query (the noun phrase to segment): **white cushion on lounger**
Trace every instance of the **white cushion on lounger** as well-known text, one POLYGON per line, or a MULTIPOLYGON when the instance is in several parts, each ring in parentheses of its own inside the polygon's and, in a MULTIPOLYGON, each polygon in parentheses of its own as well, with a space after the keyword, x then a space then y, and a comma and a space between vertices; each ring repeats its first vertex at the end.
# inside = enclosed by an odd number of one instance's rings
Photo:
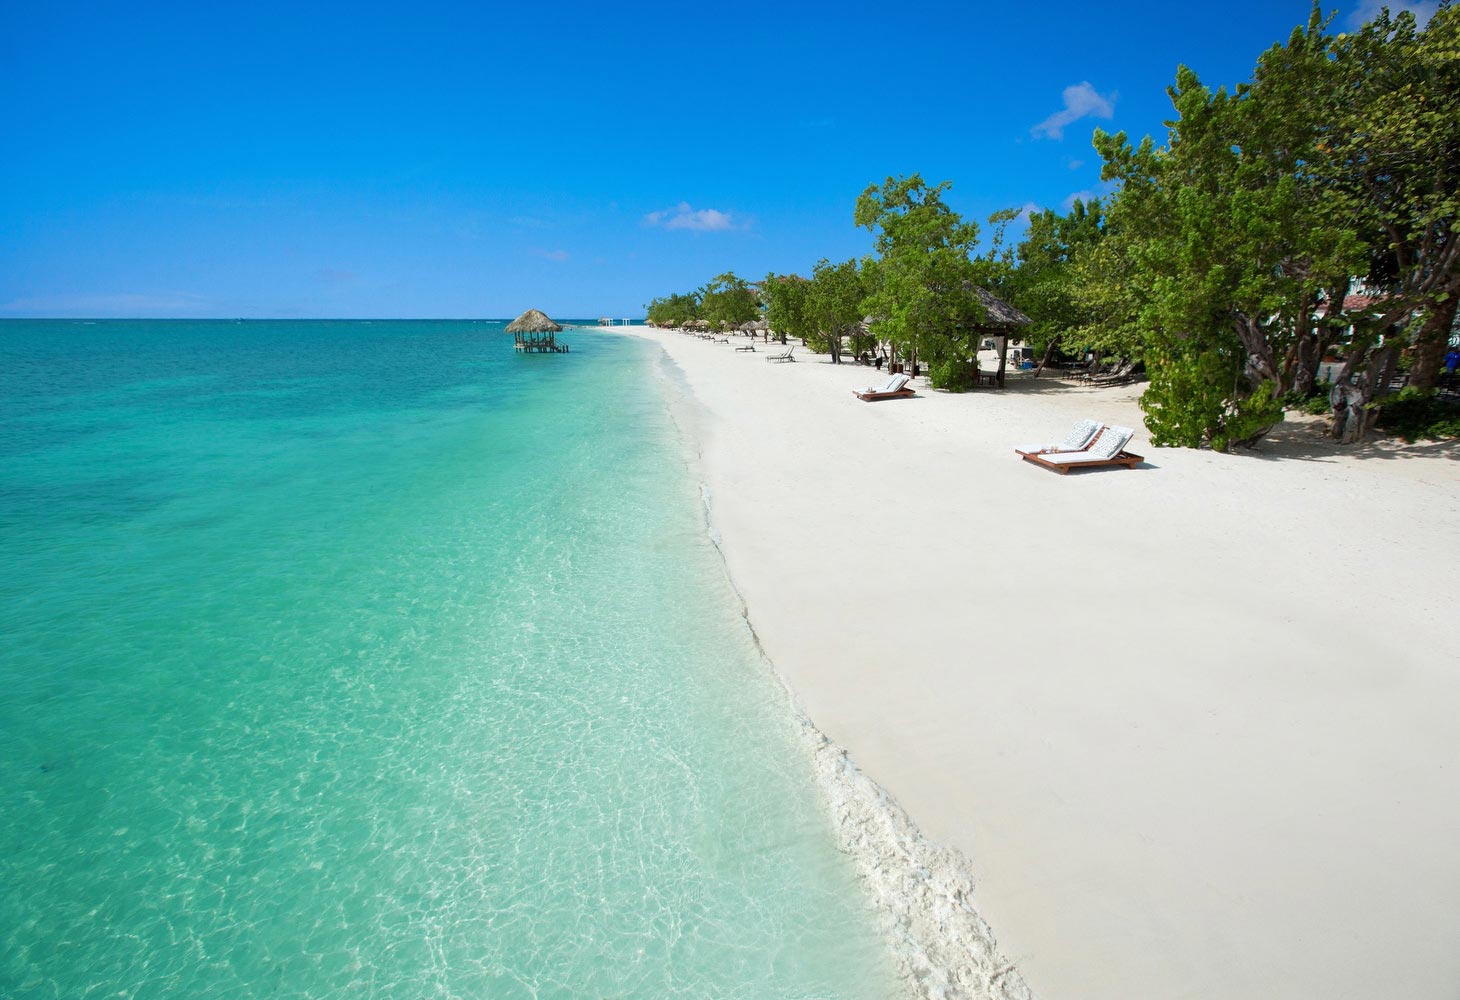
POLYGON ((1085 447, 1104 425, 1099 422, 1087 419, 1076 422, 1061 443, 1056 447, 1060 450, 1078 450, 1085 447))
POLYGON ((910 377, 904 374, 893 374, 886 382, 879 386, 863 388, 855 391, 864 394, 878 394, 898 392, 906 385, 910 377))
POLYGON ((1106 461, 1116 456, 1130 440, 1134 432, 1128 428, 1110 426, 1095 445, 1089 451, 1044 455, 1042 460, 1056 464, 1081 464, 1106 461))
POLYGON ((1062 441, 1054 444, 1045 444, 1016 446, 1015 450, 1022 453, 1045 452, 1071 452, 1083 450, 1100 431, 1104 425, 1098 422, 1086 419, 1076 422, 1062 441))
POLYGON ((1039 456, 1044 461, 1053 464, 1084 464, 1108 461, 1109 457, 1105 457, 1093 455, 1088 452, 1069 452, 1067 453, 1050 453, 1039 456))
POLYGON ((1115 457, 1133 437, 1134 431, 1128 427, 1112 426, 1107 428, 1098 441, 1089 448, 1088 453, 1107 459, 1115 457))

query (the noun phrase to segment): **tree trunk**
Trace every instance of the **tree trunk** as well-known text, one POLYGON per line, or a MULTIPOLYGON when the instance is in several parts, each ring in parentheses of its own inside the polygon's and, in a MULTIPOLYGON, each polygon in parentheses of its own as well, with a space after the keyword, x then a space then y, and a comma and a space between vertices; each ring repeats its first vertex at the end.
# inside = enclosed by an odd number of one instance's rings
POLYGON ((1457 308, 1460 304, 1460 296, 1451 296, 1447 301, 1430 310, 1418 336, 1412 361, 1409 384, 1423 388, 1432 388, 1436 385, 1447 349, 1449 337, 1455 321, 1457 308))
POLYGON ((1324 353, 1327 349, 1329 334, 1326 328, 1319 327, 1299 340, 1296 362, 1292 374, 1292 388, 1305 398, 1312 392, 1317 380, 1317 375, 1324 353))
POLYGON ((1247 354, 1244 364, 1244 371, 1253 383, 1271 380, 1280 383, 1280 378, 1271 340, 1265 327, 1254 319, 1239 313, 1233 318, 1234 331, 1247 354))
POLYGON ((1333 409, 1332 436, 1342 444, 1360 443, 1372 427, 1378 414, 1366 405, 1373 399, 1380 382, 1393 367, 1397 348, 1391 343, 1374 353, 1365 372, 1355 379, 1352 373, 1361 357, 1361 352, 1354 352, 1330 390, 1330 403, 1333 409))
POLYGON ((1384 394, 1387 390, 1394 376, 1399 352, 1397 345, 1391 344, 1380 350, 1376 355, 1369 372, 1370 398, 1384 394))
POLYGON ((1361 440, 1367 431, 1368 413, 1364 408, 1364 393, 1361 387, 1346 383, 1335 383, 1330 391, 1330 402, 1333 412, 1332 436, 1342 444, 1351 444, 1361 440))
POLYGON ((1304 397, 1311 394, 1316 383, 1318 370, 1332 334, 1323 322, 1315 324, 1309 320, 1305 306, 1302 315, 1301 326, 1284 361, 1279 388, 1283 391, 1291 390, 1304 397))
POLYGON ((1062 335, 1055 335, 1050 341, 1038 368, 1034 373, 1034 377, 1038 378, 1052 358, 1060 342, 1062 335))

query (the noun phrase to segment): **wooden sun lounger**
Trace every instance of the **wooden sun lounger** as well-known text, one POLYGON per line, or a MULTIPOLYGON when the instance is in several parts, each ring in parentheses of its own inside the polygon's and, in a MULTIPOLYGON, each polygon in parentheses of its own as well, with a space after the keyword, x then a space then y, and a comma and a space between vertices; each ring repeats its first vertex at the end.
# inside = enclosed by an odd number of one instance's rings
POLYGON ((877 401, 886 399, 909 398, 916 394, 910 384, 907 376, 899 374, 890 377, 888 381, 881 386, 852 390, 853 394, 858 398, 864 401, 877 401), (896 385, 895 389, 889 387, 896 385))
POLYGON ((1015 450, 1024 460, 1064 475, 1077 468, 1094 468, 1123 467, 1132 469, 1143 461, 1143 457, 1123 450, 1135 432, 1130 428, 1115 426, 1102 426, 1083 448, 1075 450, 1062 450, 1057 447, 1035 451, 1015 450))
POLYGON ((1055 453, 1047 454, 1019 452, 1024 460, 1059 473, 1065 476, 1075 469, 1084 469, 1118 467, 1133 469, 1145 459, 1141 456, 1121 450, 1115 457, 1103 459, 1081 453, 1055 453), (1071 460, 1070 455, 1084 455, 1080 460, 1071 460), (1065 460, 1059 461, 1062 456, 1065 460))
POLYGON ((871 392, 864 390, 853 390, 853 394, 859 399, 865 401, 877 401, 889 399, 908 398, 915 396, 917 392, 909 386, 905 386, 904 388, 893 392, 871 392))

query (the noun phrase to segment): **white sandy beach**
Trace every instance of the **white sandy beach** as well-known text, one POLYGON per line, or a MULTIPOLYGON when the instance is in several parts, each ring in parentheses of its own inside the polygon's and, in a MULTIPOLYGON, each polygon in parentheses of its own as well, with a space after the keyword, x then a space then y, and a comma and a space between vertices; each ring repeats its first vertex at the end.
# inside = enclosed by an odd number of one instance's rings
POLYGON ((897 800, 929 839, 963 852, 976 879, 975 904, 1036 996, 1046 1000, 1158 998, 1446 998, 1460 996, 1460 663, 1453 596, 1460 548, 1460 450, 1453 444, 1330 446, 1311 424, 1285 424, 1253 455, 1149 448, 1135 400, 1141 388, 1093 390, 1021 378, 1006 391, 950 396, 924 387, 916 399, 862 404, 848 390, 883 378, 866 367, 834 366, 798 347, 793 365, 673 333, 632 329, 663 345, 701 406, 702 470, 728 566, 767 653, 815 724, 897 800), (1057 438, 1080 416, 1133 426, 1146 467, 1058 476, 1017 460, 1013 444, 1057 438))

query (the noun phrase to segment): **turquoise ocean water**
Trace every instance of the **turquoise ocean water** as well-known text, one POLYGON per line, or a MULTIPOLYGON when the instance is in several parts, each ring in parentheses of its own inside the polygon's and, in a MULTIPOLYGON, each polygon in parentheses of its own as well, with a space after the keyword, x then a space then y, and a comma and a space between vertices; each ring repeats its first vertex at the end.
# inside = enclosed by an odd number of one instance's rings
POLYGON ((0 997, 619 997, 871 998, 898 992, 883 943, 820 803, 786 698, 760 662, 703 521, 702 506, 645 342, 569 330, 570 356, 515 357, 500 325, 481 322, 7 322, 0 336, 0 997))

